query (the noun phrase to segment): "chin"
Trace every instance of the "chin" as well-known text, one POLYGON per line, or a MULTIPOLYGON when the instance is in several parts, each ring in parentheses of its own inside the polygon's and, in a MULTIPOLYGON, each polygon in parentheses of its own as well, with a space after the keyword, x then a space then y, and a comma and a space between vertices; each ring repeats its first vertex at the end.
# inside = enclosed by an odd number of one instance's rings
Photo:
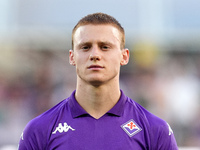
POLYGON ((96 87, 100 86, 105 82, 103 82, 99 80, 93 80, 88 82, 90 83, 90 84, 96 87))

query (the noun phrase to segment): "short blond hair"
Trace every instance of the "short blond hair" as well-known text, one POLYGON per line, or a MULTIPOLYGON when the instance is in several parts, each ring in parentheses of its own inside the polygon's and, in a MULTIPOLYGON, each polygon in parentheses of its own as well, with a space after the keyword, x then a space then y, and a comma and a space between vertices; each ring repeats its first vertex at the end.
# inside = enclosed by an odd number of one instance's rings
POLYGON ((90 14, 84 17, 80 20, 79 21, 75 26, 72 31, 72 50, 74 46, 74 35, 77 29, 81 26, 88 25, 88 24, 97 25, 106 25, 106 24, 115 26, 120 32, 121 34, 121 42, 120 46, 122 50, 125 46, 125 32, 123 28, 119 22, 113 17, 107 14, 103 13, 93 13, 95 14, 90 14))

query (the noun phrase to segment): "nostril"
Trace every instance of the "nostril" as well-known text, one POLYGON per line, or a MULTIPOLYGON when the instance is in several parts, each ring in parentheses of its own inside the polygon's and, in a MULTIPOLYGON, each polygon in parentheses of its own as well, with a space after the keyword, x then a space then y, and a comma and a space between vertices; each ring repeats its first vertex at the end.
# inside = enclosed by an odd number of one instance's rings
POLYGON ((90 60, 100 60, 102 58, 98 55, 90 55, 89 59, 90 57, 90 60))

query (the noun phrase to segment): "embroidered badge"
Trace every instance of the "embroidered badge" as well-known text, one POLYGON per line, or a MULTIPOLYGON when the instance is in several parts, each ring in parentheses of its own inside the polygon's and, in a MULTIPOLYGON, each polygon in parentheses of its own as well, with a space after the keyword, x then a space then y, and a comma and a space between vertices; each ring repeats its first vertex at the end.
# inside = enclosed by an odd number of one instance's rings
POLYGON ((121 126, 122 129, 131 137, 140 132, 142 129, 132 118, 131 120, 130 120, 122 125, 121 126))

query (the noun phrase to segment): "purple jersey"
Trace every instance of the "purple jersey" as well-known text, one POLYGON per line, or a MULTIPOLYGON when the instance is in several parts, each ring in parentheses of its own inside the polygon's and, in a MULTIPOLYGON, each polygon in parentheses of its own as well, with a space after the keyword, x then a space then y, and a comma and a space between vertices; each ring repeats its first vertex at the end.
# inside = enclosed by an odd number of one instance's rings
POLYGON ((96 119, 91 116, 79 105, 74 96, 75 92, 68 98, 64 100, 49 110, 28 123, 21 137, 19 145, 19 150, 54 150, 52 149, 61 150, 132 150, 178 150, 175 138, 174 137, 173 132, 167 123, 149 112, 137 103, 129 98, 121 91, 121 96, 117 104, 113 108, 100 118, 96 119))

